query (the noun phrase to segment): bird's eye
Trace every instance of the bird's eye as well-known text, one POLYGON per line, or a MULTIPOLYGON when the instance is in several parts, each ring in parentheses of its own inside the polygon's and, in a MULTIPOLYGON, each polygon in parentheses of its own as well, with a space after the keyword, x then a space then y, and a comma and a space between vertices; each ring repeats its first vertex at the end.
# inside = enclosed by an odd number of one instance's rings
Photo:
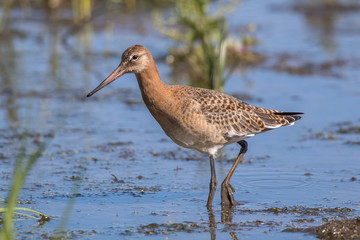
POLYGON ((133 55, 132 58, 132 60, 134 60, 138 59, 138 55, 133 55))

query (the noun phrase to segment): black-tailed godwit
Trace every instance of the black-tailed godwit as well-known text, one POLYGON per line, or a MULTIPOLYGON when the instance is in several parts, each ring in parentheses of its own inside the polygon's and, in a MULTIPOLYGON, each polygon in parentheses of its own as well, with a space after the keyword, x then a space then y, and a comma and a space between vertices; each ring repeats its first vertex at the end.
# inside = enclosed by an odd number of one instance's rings
POLYGON ((283 112, 250 105, 229 95, 212 90, 180 85, 168 85, 162 82, 155 62, 149 50, 142 45, 135 45, 125 50, 122 56, 120 65, 97 87, 86 96, 89 97, 118 78, 126 73, 134 73, 137 79, 144 102, 152 115, 160 125, 164 131, 174 142, 183 147, 197 150, 210 156, 211 179, 207 207, 211 208, 217 184, 214 159, 218 150, 231 143, 238 143, 241 147, 240 152, 221 186, 221 200, 223 206, 235 206, 236 202, 233 195, 234 189, 229 182, 237 166, 247 151, 247 143, 244 139, 248 138, 260 133, 287 125, 293 125, 295 121, 300 119, 299 112, 283 112))

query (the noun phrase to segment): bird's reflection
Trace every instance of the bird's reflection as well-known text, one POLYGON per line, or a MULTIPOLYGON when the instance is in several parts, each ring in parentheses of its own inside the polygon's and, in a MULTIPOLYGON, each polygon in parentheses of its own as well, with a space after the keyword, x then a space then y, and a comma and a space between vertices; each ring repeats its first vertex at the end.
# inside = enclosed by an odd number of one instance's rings
POLYGON ((221 212, 221 223, 225 224, 229 224, 232 223, 233 214, 235 209, 235 206, 226 206, 222 205, 221 212))
MULTIPOLYGON (((235 212, 235 210, 236 206, 222 206, 221 211, 221 223, 227 225, 231 225, 232 223, 233 215, 235 212)), ((213 211, 212 207, 210 207, 206 210, 208 210, 209 222, 209 227, 211 236, 211 240, 216 240, 217 223, 215 217, 214 211, 213 211)), ((232 239, 236 240, 238 239, 235 233, 233 232, 231 232, 229 233, 232 239)))
POLYGON ((212 209, 212 207, 211 207, 209 208, 208 208, 209 224, 210 232, 211 236, 211 240, 215 240, 216 238, 217 223, 216 222, 214 213, 212 209))

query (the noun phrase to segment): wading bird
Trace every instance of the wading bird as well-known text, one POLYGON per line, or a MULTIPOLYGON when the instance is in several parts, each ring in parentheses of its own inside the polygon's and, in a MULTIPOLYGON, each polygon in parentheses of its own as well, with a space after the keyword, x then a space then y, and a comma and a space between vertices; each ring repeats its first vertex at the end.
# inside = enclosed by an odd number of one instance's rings
POLYGON ((235 189, 230 185, 230 180, 237 166, 247 151, 247 143, 244 139, 251 137, 257 134, 283 126, 293 125, 295 121, 300 119, 299 112, 285 112, 267 109, 250 105, 232 96, 212 90, 180 85, 167 85, 161 79, 157 67, 150 51, 142 45, 135 45, 125 50, 122 56, 120 65, 102 82, 91 92, 86 96, 89 97, 118 78, 126 73, 135 73, 143 100, 152 115, 160 125, 166 134, 177 144, 183 147, 197 150, 210 156, 211 179, 207 207, 211 208, 217 184, 214 159, 218 150, 231 143, 237 143, 241 146, 241 150, 228 174, 221 185, 221 199, 222 205, 228 207, 235 206, 236 202, 233 195, 235 189))

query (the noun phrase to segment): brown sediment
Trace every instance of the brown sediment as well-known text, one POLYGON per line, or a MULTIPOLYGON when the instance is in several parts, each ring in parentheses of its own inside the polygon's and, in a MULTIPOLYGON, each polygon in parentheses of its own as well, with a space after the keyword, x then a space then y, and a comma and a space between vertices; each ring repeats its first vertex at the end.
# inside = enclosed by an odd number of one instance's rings
POLYGON ((333 220, 324 224, 320 226, 311 227, 307 228, 290 228, 283 230, 286 232, 302 232, 314 234, 318 238, 322 240, 336 240, 334 239, 343 240, 360 240, 360 217, 355 219, 333 220))

